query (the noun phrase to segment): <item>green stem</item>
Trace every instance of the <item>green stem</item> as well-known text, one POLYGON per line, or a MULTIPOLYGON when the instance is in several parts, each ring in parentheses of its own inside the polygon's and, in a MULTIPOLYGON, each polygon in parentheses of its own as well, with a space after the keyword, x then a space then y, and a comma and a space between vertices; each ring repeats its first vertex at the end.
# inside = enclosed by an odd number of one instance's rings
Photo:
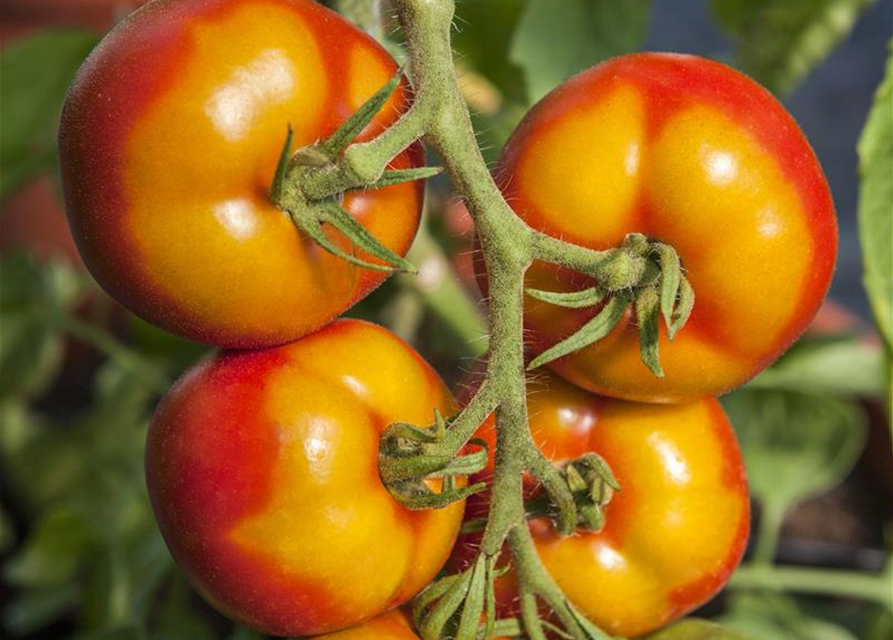
POLYGON ((487 325, 479 310, 457 278, 447 257, 424 223, 407 257, 419 270, 419 275, 399 275, 401 282, 406 288, 418 293, 426 305, 466 346, 470 355, 477 357, 483 355, 487 349, 487 325))
MULTIPOLYGON (((519 590, 526 603, 525 632, 533 638, 545 638, 534 603, 539 598, 554 609, 566 633, 578 640, 597 640, 609 637, 575 612, 541 563, 526 523, 521 478, 529 470, 541 481, 560 510, 558 521, 561 531, 573 531, 577 516, 574 498, 558 473, 536 448, 528 426, 523 329, 524 275, 533 260, 544 260, 591 275, 608 292, 624 291, 638 285, 651 286, 646 257, 632 245, 606 251, 596 251, 561 241, 532 229, 514 213, 501 194, 480 151, 470 116, 456 78, 450 40, 455 0, 392 0, 407 39, 414 92, 412 105, 397 122, 371 141, 350 145, 334 163, 314 169, 302 169, 299 185, 285 184, 287 202, 320 202, 349 189, 372 185, 380 179, 390 160, 420 138, 439 155, 457 191, 462 194, 472 216, 485 260, 490 293, 488 366, 485 380, 465 409, 436 438, 398 423, 382 435, 380 474, 389 487, 421 479, 443 460, 458 455, 484 419, 495 410, 497 437, 490 509, 481 544, 482 561, 492 563, 508 542, 519 568, 519 590), (403 446, 409 438, 409 455, 403 446)), ((461 584, 449 578, 437 584, 423 597, 433 612, 422 635, 440 637, 444 615, 453 615, 464 600, 471 609, 462 616, 479 616, 479 601, 460 590, 461 584)))
POLYGON ((60 330, 93 347, 136 375, 152 390, 162 394, 166 393, 170 386, 170 381, 166 375, 150 362, 118 341, 106 331, 68 314, 62 314, 55 321, 60 330))
POLYGON ((790 591, 806 594, 853 597, 876 603, 893 610, 888 575, 871 575, 839 570, 764 565, 752 563, 740 567, 732 577, 727 586, 732 589, 745 590, 759 590, 790 591))
POLYGON ((769 565, 773 563, 777 549, 785 514, 785 505, 771 500, 763 502, 753 557, 754 563, 769 565))

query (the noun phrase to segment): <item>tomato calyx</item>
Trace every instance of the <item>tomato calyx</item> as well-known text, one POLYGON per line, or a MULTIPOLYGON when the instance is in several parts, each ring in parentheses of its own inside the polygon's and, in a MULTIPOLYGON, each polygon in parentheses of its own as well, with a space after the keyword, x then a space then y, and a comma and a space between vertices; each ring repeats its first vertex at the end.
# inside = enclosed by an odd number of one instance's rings
POLYGON ((457 486, 457 480, 479 472, 486 467, 488 458, 488 445, 481 439, 471 439, 468 443, 480 448, 472 453, 456 455, 446 440, 448 424, 439 411, 435 410, 435 422, 427 428, 420 428, 408 423, 393 423, 382 434, 379 450, 379 474, 384 484, 395 498, 404 506, 411 509, 422 509, 441 508, 486 489, 486 484, 482 482, 463 487, 457 486), (441 491, 435 492, 429 485, 429 480, 442 478, 441 491))
MULTIPOLYGON (((524 510, 528 521, 552 517, 555 531, 561 535, 568 536, 579 530, 596 533, 601 531, 606 523, 604 512, 616 492, 621 491, 621 487, 607 462, 600 455, 590 452, 560 467, 559 474, 565 483, 574 500, 575 509, 572 513, 573 527, 562 528, 562 524, 565 520, 560 513, 562 506, 557 504, 548 492, 539 493, 535 496, 525 501, 524 510)), ((463 534, 483 531, 487 521, 483 518, 466 520, 461 529, 463 534)))
POLYGON ((298 229, 326 251, 362 268, 378 271, 397 271, 416 274, 418 270, 407 260, 384 245, 343 208, 340 201, 346 191, 361 189, 376 189, 433 177, 443 170, 439 167, 427 167, 385 170, 372 181, 366 181, 350 171, 339 161, 344 152, 370 123, 401 84, 402 69, 369 99, 328 138, 297 150, 292 154, 293 129, 290 124, 269 192, 270 198, 278 208, 287 214, 298 229), (371 262, 339 247, 323 230, 323 225, 330 225, 350 241, 355 251, 360 250, 379 261, 371 262))
MULTIPOLYGON (((592 532, 600 532, 605 526, 604 509, 611 501, 615 492, 621 491, 621 487, 607 462, 597 454, 589 452, 565 465, 561 472, 567 483, 577 506, 577 517, 576 528, 592 532)), ((574 532, 558 531, 566 536, 574 532)))
POLYGON ((475 640, 480 637, 491 638, 500 633, 505 625, 496 620, 495 580, 508 571, 508 567, 496 568, 498 557, 480 554, 469 568, 460 573, 448 576, 434 582, 415 599, 413 616, 416 627, 423 638, 452 638, 456 640, 475 640), (481 618, 486 612, 486 622, 481 626, 481 618))
POLYGON ((668 339, 673 340, 677 332, 686 324, 694 305, 694 290, 686 277, 678 254, 674 248, 637 233, 627 234, 618 252, 608 254, 609 259, 590 268, 581 267, 580 271, 596 279, 597 285, 579 291, 557 292, 529 288, 525 291, 530 297, 556 306, 575 309, 602 306, 595 316, 574 333, 535 357, 528 366, 529 371, 593 344, 610 334, 631 308, 639 329, 639 341, 642 360, 657 378, 664 375, 659 356, 659 323, 661 315, 666 323, 668 339))

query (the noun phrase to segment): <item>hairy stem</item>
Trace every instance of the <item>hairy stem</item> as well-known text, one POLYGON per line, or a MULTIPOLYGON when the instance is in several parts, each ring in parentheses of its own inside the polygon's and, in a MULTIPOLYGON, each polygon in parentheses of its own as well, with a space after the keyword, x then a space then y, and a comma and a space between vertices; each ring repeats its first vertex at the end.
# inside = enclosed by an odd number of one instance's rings
MULTIPOLYGON (((461 193, 472 217, 485 260, 490 293, 488 365, 485 380, 464 410, 446 428, 439 420, 432 429, 422 430, 400 423, 383 433, 380 474, 392 490, 396 483, 417 482, 448 458, 459 456, 479 425, 495 410, 497 439, 489 513, 476 566, 493 566, 506 543, 516 561, 524 613, 525 633, 536 640, 542 640, 551 624, 539 621, 538 600, 551 607, 563 628, 562 635, 580 640, 596 640, 609 637, 578 615, 540 562, 527 525, 521 480, 528 470, 542 483, 558 511, 556 521, 560 532, 571 533, 578 523, 575 499, 560 472, 535 447, 528 424, 523 331, 524 274, 534 260, 544 260, 595 277, 601 290, 616 293, 655 279, 644 253, 626 246, 602 252, 571 244, 533 230, 511 210, 495 182, 480 151, 468 109, 458 85, 450 42, 455 0, 392 0, 406 37, 414 95, 412 104, 397 122, 373 140, 348 146, 338 158, 313 170, 301 169, 300 197, 289 196, 286 201, 318 203, 350 189, 372 185, 380 179, 392 158, 420 139, 437 152, 457 191, 461 193)), ((462 601, 470 608, 460 616, 466 622, 480 617, 480 588, 470 590, 457 580, 446 577, 421 597, 423 610, 434 612, 423 625, 425 638, 442 637, 447 619, 461 609, 462 601)), ((460 634, 472 623, 461 623, 460 634)))

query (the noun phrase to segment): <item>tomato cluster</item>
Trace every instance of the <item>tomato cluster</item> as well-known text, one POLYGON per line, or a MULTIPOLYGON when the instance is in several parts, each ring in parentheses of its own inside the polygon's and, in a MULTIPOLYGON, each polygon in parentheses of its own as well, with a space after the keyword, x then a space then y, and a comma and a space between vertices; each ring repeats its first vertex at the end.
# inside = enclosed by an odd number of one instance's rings
MULTIPOLYGON (((389 492, 378 473, 379 436, 390 423, 430 424, 436 411, 449 416, 457 407, 435 372, 406 344, 381 326, 335 318, 379 284, 385 276, 335 257, 301 235, 268 195, 289 122, 295 125, 295 145, 307 146, 331 134, 397 71, 394 62, 372 39, 312 0, 154 0, 115 29, 88 59, 71 88, 60 125, 60 160, 69 220, 84 261, 103 287, 133 312, 170 331, 225 348, 195 366, 164 396, 147 436, 147 482, 160 528, 175 559, 197 590, 231 618, 273 635, 329 634, 330 640, 418 640, 407 617, 398 610, 433 579, 452 554, 454 568, 465 567, 476 547, 473 534, 457 538, 462 520, 487 516, 487 493, 437 510, 409 511, 389 492)), ((530 527, 545 566, 580 612, 611 633, 635 637, 666 624, 707 600, 723 586, 744 552, 749 524, 748 494, 740 451, 728 421, 714 396, 748 380, 780 354, 802 331, 827 289, 837 248, 833 206, 817 161, 791 118, 765 90, 728 67, 694 57, 646 54, 611 60, 568 81, 534 107, 515 132, 499 164, 498 177, 508 202, 532 228, 593 249, 617 247, 628 233, 638 232, 676 247, 698 299, 688 327, 673 341, 659 339, 666 377, 655 378, 640 361, 631 316, 604 340, 559 360, 529 388, 530 427, 538 448, 559 467, 593 452, 608 462, 622 489, 605 508, 604 529, 559 536, 548 518, 531 519, 530 527)), ((342 204, 383 246, 405 255, 419 224, 422 184, 408 183, 346 194, 342 204)), ((543 350, 584 324, 598 309, 570 310, 530 300, 524 310, 534 352, 543 350)), ((537 262, 527 274, 527 285, 561 292, 592 286, 587 277, 537 262)), ((396 120, 411 98, 404 86, 359 136, 368 140, 396 120)), ((515 614, 516 579, 510 570, 497 582, 500 613, 515 614)), ((396 169, 420 165, 422 148, 414 145, 391 162, 396 169)), ((489 419, 478 430, 492 453, 484 481, 493 470, 494 424, 489 419)), ((540 490, 528 482, 526 497, 536 500, 540 490)))

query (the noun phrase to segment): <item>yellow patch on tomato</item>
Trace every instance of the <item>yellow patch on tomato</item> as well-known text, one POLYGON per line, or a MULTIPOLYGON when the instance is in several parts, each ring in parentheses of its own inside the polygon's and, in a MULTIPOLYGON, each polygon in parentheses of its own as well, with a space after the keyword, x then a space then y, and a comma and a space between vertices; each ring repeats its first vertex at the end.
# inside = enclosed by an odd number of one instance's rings
POLYGON ((605 247, 618 245, 630 230, 634 205, 639 192, 641 162, 645 135, 644 101, 640 92, 632 86, 620 85, 597 102, 576 108, 550 124, 529 140, 521 155, 515 178, 518 186, 508 185, 509 193, 515 188, 524 190, 519 195, 534 206, 530 222, 548 233, 586 245, 605 247))

